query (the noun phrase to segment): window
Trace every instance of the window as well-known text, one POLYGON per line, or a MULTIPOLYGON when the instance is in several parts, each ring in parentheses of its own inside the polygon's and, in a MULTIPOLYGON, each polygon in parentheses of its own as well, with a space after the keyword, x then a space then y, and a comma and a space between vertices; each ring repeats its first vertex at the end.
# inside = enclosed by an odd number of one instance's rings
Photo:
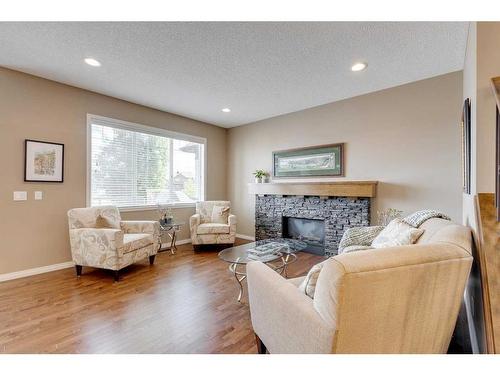
POLYGON ((154 208, 157 204, 180 205, 191 205, 195 202, 204 199, 204 159, 205 139, 145 126, 93 115, 88 115, 88 181, 88 206, 115 205, 122 209, 133 209, 154 208))

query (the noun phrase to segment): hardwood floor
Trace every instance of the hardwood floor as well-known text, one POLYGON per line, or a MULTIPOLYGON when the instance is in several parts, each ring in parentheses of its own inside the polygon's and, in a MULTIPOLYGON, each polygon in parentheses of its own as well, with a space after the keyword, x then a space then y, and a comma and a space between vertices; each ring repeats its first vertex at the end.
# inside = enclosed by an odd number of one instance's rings
MULTIPOLYGON (((84 267, 82 277, 78 279, 73 268, 6 282, 0 284, 0 353, 256 353, 257 349, 250 319, 246 291, 241 303, 236 302, 238 287, 225 262, 218 259, 217 252, 194 253, 191 244, 181 245, 175 256, 166 251, 158 254, 154 265, 150 267, 147 259, 140 263, 129 267, 122 272, 118 283, 113 282, 112 272, 84 267)), ((298 261, 290 266, 288 274, 292 278, 305 274, 311 266, 324 258, 301 252, 298 261)), ((242 243, 249 241, 237 240, 242 243)))

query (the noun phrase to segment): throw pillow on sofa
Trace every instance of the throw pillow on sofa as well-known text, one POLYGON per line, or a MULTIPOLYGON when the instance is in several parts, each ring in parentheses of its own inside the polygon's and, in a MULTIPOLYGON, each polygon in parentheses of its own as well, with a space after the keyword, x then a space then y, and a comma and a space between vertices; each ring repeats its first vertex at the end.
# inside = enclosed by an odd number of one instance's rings
POLYGON ((311 298, 314 298, 315 289, 320 272, 324 265, 324 261, 317 264, 312 267, 305 278, 299 286, 299 290, 311 298))
POLYGON ((407 245, 414 244, 418 239, 424 232, 424 229, 415 228, 404 222, 400 219, 394 219, 376 236, 371 245, 374 248, 382 248, 407 245))

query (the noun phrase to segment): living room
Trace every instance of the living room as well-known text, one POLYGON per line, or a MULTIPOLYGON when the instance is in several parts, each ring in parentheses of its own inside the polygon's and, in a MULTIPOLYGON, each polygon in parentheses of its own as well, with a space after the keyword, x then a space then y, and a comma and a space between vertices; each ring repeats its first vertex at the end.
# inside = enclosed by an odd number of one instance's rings
POLYGON ((351 22, 291 19, 261 22, 241 22, 238 16, 194 22, 133 22, 126 15, 111 22, 79 22, 70 17, 25 21, 18 17, 0 21, 0 149, 4 160, 0 189, 0 354, 497 354, 500 346, 499 254, 500 106, 500 22, 471 21, 468 15, 445 21, 351 22))

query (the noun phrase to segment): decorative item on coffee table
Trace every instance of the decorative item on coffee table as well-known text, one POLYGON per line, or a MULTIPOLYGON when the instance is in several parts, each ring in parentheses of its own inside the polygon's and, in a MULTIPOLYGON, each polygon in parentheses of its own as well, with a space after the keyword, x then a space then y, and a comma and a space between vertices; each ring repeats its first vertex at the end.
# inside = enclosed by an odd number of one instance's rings
POLYGON ((287 267, 297 260, 296 253, 307 248, 307 244, 302 241, 292 239, 280 238, 275 239, 270 239, 262 240, 241 245, 222 250, 218 255, 221 260, 229 263, 229 270, 234 276, 239 286, 238 302, 240 302, 243 294, 243 282, 246 278, 246 264, 252 261, 260 261, 266 264, 278 273, 283 274, 287 277, 287 267))

